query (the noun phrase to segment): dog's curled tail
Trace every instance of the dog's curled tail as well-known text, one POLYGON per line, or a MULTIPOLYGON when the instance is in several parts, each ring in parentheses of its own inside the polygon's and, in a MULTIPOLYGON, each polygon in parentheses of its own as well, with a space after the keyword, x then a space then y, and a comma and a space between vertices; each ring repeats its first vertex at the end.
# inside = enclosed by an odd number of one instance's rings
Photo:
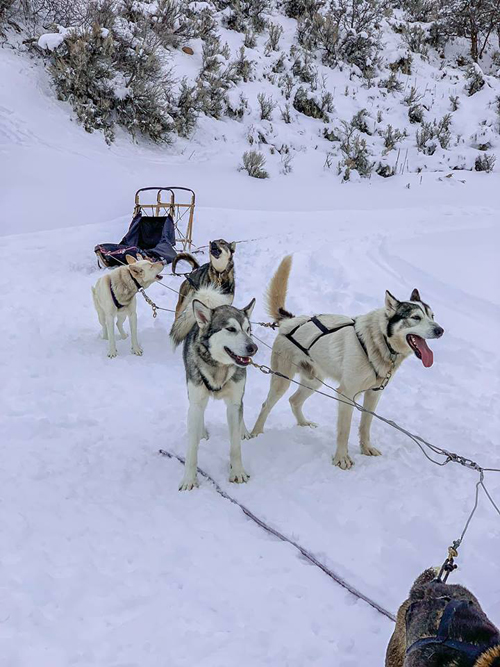
POLYGON ((194 256, 189 253, 185 252, 180 252, 182 253, 177 254, 172 263, 171 269, 173 274, 175 274, 177 264, 181 261, 187 261, 191 265, 193 270, 199 268, 200 265, 194 256))
POLYGON ((273 276, 266 292, 267 312, 274 321, 278 322, 284 319, 288 319, 295 316, 285 309, 285 304, 287 293, 289 276, 292 263, 292 255, 288 255, 284 257, 273 276))

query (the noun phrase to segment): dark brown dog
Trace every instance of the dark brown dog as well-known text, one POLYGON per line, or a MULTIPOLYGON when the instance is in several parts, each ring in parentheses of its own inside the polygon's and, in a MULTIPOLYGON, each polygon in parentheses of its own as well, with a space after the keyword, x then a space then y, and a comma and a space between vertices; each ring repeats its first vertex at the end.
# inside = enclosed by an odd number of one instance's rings
POLYGON ((408 598, 398 610, 396 626, 388 646, 385 663, 386 667, 500 667, 500 632, 486 616, 474 595, 463 586, 446 584, 436 581, 436 569, 428 569, 417 578, 412 587, 408 598))

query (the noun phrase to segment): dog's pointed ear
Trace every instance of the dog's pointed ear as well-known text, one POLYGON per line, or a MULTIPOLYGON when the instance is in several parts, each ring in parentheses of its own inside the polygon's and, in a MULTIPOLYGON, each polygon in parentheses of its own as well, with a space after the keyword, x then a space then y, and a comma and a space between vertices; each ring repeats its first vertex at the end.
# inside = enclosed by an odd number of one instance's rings
POLYGON ((212 310, 200 301, 196 299, 192 303, 193 311, 196 321, 199 327, 203 328, 210 323, 212 315, 212 310))
POLYGON ((410 297, 410 301, 421 301, 421 298, 419 292, 417 288, 414 288, 412 292, 410 297))
POLYGON ((137 259, 131 255, 126 255, 125 258, 127 264, 131 265, 137 262, 137 259))
POLYGON ((385 297, 385 308, 388 315, 392 316, 396 312, 398 307, 400 303, 388 290, 386 290, 385 297))
POLYGON ((229 247, 232 253, 234 254, 236 250, 236 242, 231 242, 229 245, 229 247))
POLYGON ((129 271, 138 276, 142 276, 144 272, 142 267, 137 265, 136 261, 135 263, 130 264, 129 269, 129 271))
POLYGON ((250 318, 254 308, 256 301, 254 297, 249 304, 245 307, 242 309, 248 319, 250 318))

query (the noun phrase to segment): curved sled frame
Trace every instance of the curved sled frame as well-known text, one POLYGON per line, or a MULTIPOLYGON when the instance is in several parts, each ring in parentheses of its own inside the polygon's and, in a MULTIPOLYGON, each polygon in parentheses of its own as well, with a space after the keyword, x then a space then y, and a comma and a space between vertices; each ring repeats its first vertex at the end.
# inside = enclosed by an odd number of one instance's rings
POLYGON ((135 195, 134 216, 140 213, 151 216, 171 215, 174 222, 176 234, 176 240, 182 244, 182 251, 191 250, 195 201, 195 195, 194 191, 188 188, 175 186, 167 187, 148 187, 139 189, 135 195), (156 191, 156 201, 153 203, 145 203, 141 202, 141 193, 156 191), (178 197, 182 201, 176 201, 176 194, 183 193, 185 198, 178 197), (163 193, 171 193, 164 197, 163 193))

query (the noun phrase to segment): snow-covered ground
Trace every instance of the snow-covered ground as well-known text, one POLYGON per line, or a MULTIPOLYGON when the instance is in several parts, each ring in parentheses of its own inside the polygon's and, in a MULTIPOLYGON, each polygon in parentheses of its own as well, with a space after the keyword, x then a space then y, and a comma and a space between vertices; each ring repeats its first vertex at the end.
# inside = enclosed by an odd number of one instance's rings
MULTIPOLYGON (((274 183, 247 179, 213 151, 203 160, 119 141, 109 149, 98 136, 85 135, 47 91, 46 80, 37 66, 9 52, 1 52, 0 79, 8 75, 10 86, 0 89, 0 207, 4 269, 0 274, 2 330, 3 457, 0 469, 2 594, 0 598, 0 665, 7 667, 168 667, 197 666, 350 667, 381 663, 393 623, 344 591, 287 546, 269 537, 205 482, 193 493, 178 493, 182 465, 157 454, 160 447, 184 454, 187 404, 181 356, 170 351, 168 312, 153 320, 145 303, 139 302, 139 333, 145 352, 141 359, 130 354, 128 341, 120 341, 118 358, 109 361, 90 298, 90 287, 100 275, 92 250, 97 242, 118 241, 129 222, 134 190, 144 185, 183 184, 198 191, 194 241, 201 246, 213 237, 260 240, 237 246, 237 306, 257 297, 256 320, 264 319, 263 292, 282 255, 294 252, 289 305, 291 311, 357 314, 381 305, 385 288, 404 299, 417 286, 447 333, 433 344, 435 366, 426 370, 414 357, 407 361, 383 396, 377 411, 435 443, 488 465, 498 465, 500 377, 498 346, 500 318, 499 219, 498 176, 469 173, 411 175, 342 186, 332 179, 293 174, 274 183)), ((315 431, 296 428, 286 399, 278 404, 262 437, 243 443, 244 463, 252 478, 246 486, 228 484, 228 446, 223 405, 211 403, 206 415, 211 438, 200 447, 200 464, 227 491, 263 519, 304 546, 351 583, 394 613, 418 572, 444 559, 448 544, 459 536, 473 501, 475 474, 452 464, 442 469, 429 463, 411 441, 382 423, 373 423, 374 441, 385 454, 379 458, 361 457, 353 428, 350 447, 356 465, 347 473, 331 466, 337 407, 319 395, 306 402, 305 412, 321 426, 315 431)), ((490 617, 500 623, 499 520, 483 496, 460 553, 460 570, 452 576, 472 588, 490 617)), ((246 397, 246 419, 251 426, 267 391, 267 378, 250 369, 246 397)), ((160 306, 174 308, 176 295, 154 284, 148 292, 160 306)), ((486 481, 494 497, 500 499, 500 475, 489 474, 486 481)), ((269 350, 261 343, 257 361, 269 363, 269 350)), ((271 331, 255 328, 257 336, 272 344, 271 331)))

